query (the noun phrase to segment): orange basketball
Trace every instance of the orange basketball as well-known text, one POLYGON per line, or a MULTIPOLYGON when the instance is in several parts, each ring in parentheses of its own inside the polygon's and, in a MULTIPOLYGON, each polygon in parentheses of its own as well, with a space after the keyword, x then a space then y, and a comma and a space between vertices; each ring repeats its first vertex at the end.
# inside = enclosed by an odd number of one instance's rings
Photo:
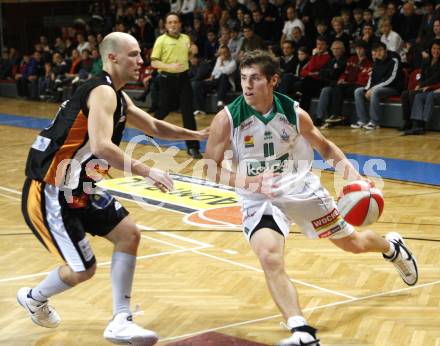
POLYGON ((383 211, 384 205, 384 201, 383 196, 380 190, 371 186, 367 181, 355 181, 344 186, 337 204, 340 214, 344 219, 348 223, 355 226, 367 226, 377 221, 380 217, 383 211))

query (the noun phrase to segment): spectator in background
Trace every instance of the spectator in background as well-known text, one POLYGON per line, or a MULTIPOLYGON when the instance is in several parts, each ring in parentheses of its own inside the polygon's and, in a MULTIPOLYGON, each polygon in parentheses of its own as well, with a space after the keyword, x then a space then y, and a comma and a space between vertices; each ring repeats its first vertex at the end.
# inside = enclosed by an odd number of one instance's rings
POLYGON ((345 48, 345 52, 349 53, 350 51, 350 36, 344 32, 344 22, 342 17, 333 17, 331 23, 333 30, 333 31, 330 35, 330 41, 333 42, 337 40, 343 42, 345 48))
POLYGON ((212 30, 208 30, 207 35, 207 39, 204 46, 203 52, 203 56, 206 60, 210 61, 214 61, 219 45, 216 34, 217 33, 212 30))
POLYGON ((145 17, 141 17, 136 20, 136 24, 133 28, 133 35, 138 41, 142 50, 144 48, 150 49, 153 47, 155 39, 154 28, 153 24, 149 21, 147 21, 145 17))
POLYGON ((77 44, 76 48, 80 55, 83 49, 84 50, 85 49, 90 50, 90 43, 87 41, 85 41, 85 38, 83 33, 78 33, 76 36, 77 44))
POLYGON ((437 89, 417 94, 414 99, 414 104, 411 112, 412 128, 404 131, 404 135, 421 135, 425 133, 426 125, 432 117, 432 113, 434 104, 439 104, 440 98, 440 86, 437 84, 437 89))
POLYGON ((204 23, 204 24, 206 31, 212 31, 216 33, 218 32, 219 28, 218 21, 216 17, 213 13, 209 13, 205 22, 204 23))
POLYGON ((355 30, 354 27, 354 22, 353 22, 351 10, 348 8, 343 7, 341 10, 341 12, 340 16, 342 17, 344 25, 343 26, 343 31, 350 36, 353 36, 355 30))
MULTIPOLYGON (((414 118, 410 115, 413 113, 412 109, 421 110, 420 105, 416 107, 414 106, 415 102, 414 101, 417 94, 434 90, 440 87, 440 40, 434 41, 430 49, 430 53, 429 58, 424 60, 422 66, 419 78, 417 78, 417 84, 414 90, 404 90, 401 95, 402 109, 402 114, 404 122, 403 126, 398 130, 411 132, 412 126, 411 119, 414 118)), ((415 128, 420 128, 421 126, 416 122, 415 128)), ((421 120, 423 118, 415 117, 415 119, 421 120)), ((423 114, 422 110, 419 114, 423 114)))
POLYGON ((65 54, 66 50, 66 46, 64 41, 63 41, 61 37, 56 37, 55 39, 54 48, 54 52, 57 52, 63 55, 65 54))
POLYGON ((12 77, 12 66, 13 66, 9 58, 9 50, 6 48, 4 48, 0 59, 0 80, 8 79, 12 77))
POLYGON ((401 57, 404 52, 404 43, 402 39, 398 33, 392 30, 391 20, 386 19, 382 19, 379 23, 379 29, 382 35, 380 39, 386 46, 387 50, 392 51, 396 53, 401 57))
POLYGON ((301 102, 308 106, 309 106, 311 97, 320 95, 321 94, 316 116, 316 121, 317 125, 321 125, 324 119, 328 116, 330 93, 332 89, 326 88, 335 86, 338 79, 345 69, 346 64, 345 51, 345 47, 342 41, 336 40, 331 44, 331 50, 333 57, 326 62, 320 69, 317 78, 304 78, 302 85, 302 93, 301 102), (321 98, 326 99, 321 102, 321 98))
POLYGON ((280 61, 280 65, 281 75, 282 76, 287 73, 294 74, 295 72, 296 67, 298 63, 296 53, 293 46, 292 42, 287 40, 282 45, 282 55, 279 60, 280 61))
POLYGON ((221 27, 225 27, 230 28, 238 25, 238 21, 236 18, 232 18, 230 15, 229 11, 225 10, 222 10, 222 14, 219 21, 219 26, 221 27))
POLYGON ((327 44, 327 48, 331 43, 332 41, 331 35, 328 29, 328 26, 325 20, 323 19, 319 19, 315 20, 315 27, 317 35, 317 37, 321 37, 324 38, 327 44))
MULTIPOLYGON (((295 98, 297 98, 297 93, 301 93, 301 85, 302 81, 301 72, 305 65, 309 62, 310 56, 309 50, 306 46, 298 47, 297 54, 297 63, 293 72, 294 73, 290 73, 286 72, 282 74, 278 89, 282 93, 293 96, 295 98)), ((283 49, 283 53, 286 51, 283 49)))
POLYGON ((66 74, 69 70, 69 66, 60 53, 54 52, 52 59, 52 70, 54 77, 54 82, 53 89, 51 93, 52 97, 48 100, 51 102, 60 102, 62 99, 64 89, 63 85, 65 84, 66 74))
POLYGON ((90 72, 91 76, 93 77, 98 75, 102 70, 103 64, 102 59, 100 55, 99 50, 98 48, 93 48, 91 54, 92 66, 90 72))
POLYGON ((89 43, 89 47, 90 52, 93 48, 98 48, 98 43, 95 35, 93 34, 88 34, 87 37, 87 42, 89 43))
MULTIPOLYGON (((213 15, 216 20, 219 20, 221 16, 222 10, 220 6, 218 5, 216 1, 212 0, 205 0, 205 8, 203 12, 203 19, 205 23, 208 22, 208 16, 213 15)), ((235 15, 232 16, 235 17, 235 15)))
POLYGON ((194 91, 196 114, 201 114, 206 113, 206 104, 205 99, 206 93, 210 90, 217 90, 217 108, 219 109, 225 107, 227 91, 232 87, 235 89, 235 84, 233 81, 232 77, 237 67, 236 61, 231 57, 229 49, 226 45, 219 48, 217 61, 209 78, 204 80, 196 81, 192 84, 194 91))
POLYGON ((310 47, 310 43, 303 34, 303 33, 299 27, 294 27, 292 31, 292 38, 291 42, 295 51, 298 51, 299 48, 303 46, 310 47))
POLYGON ((255 50, 259 49, 263 49, 263 51, 266 47, 263 39, 254 33, 253 28, 250 26, 245 26, 243 29, 243 37, 244 35, 243 43, 241 48, 241 52, 246 52, 255 50))
POLYGON ((286 12, 286 16, 287 18, 284 24, 282 31, 280 45, 282 45, 284 41, 289 40, 290 42, 293 38, 292 32, 295 27, 299 27, 300 28, 302 33, 306 32, 305 31, 305 27, 303 23, 300 19, 296 17, 296 13, 295 8, 294 6, 288 6, 286 12))
POLYGON ((193 22, 194 16, 194 12, 196 9, 197 0, 183 0, 181 5, 180 12, 182 23, 184 26, 189 25, 193 22))
POLYGON ((245 12, 246 14, 247 10, 246 6, 238 2, 238 0, 225 0, 225 4, 224 2, 226 8, 229 12, 231 16, 231 17, 235 18, 236 16, 237 10, 240 9, 244 12, 245 12))
POLYGON ((374 29, 375 32, 377 28, 376 20, 374 19, 372 10, 371 10, 367 8, 363 10, 363 26, 365 26, 367 24, 371 25, 374 29))
POLYGON ((386 46, 382 41, 373 45, 372 51, 373 59, 373 66, 371 75, 366 86, 358 88, 354 91, 357 120, 357 125, 367 130, 374 130, 380 127, 379 125, 380 103, 381 99, 392 96, 400 95, 404 85, 403 73, 401 64, 398 56, 393 52, 387 51, 386 46), (369 100, 369 113, 365 107, 365 102, 369 100))
POLYGON ((380 42, 380 40, 374 33, 374 27, 370 24, 365 24, 363 28, 362 29, 362 33, 360 39, 366 43, 367 54, 370 58, 371 54, 372 47, 375 43, 380 42))
POLYGON ((9 59, 12 65, 11 77, 14 78, 16 73, 17 73, 19 66, 21 62, 22 58, 19 52, 16 48, 12 47, 9 50, 9 59))
POLYGON ((44 71, 43 75, 39 78, 38 82, 39 92, 39 98, 42 100, 48 100, 52 97, 52 93, 54 88, 55 82, 55 77, 53 73, 52 66, 53 65, 49 62, 45 62, 47 63, 44 63, 44 71))
POLYGON ((365 23, 363 19, 363 10, 360 8, 355 8, 353 11, 353 18, 351 30, 350 35, 355 37, 359 36, 365 23))
POLYGON ((391 1, 387 3, 386 11, 386 15, 390 21, 390 24, 392 28, 398 32, 400 32, 402 28, 402 16, 399 12, 396 4, 392 1, 391 1))
POLYGON ((74 49, 73 51, 72 49, 72 54, 69 62, 70 70, 66 73, 66 77, 65 82, 68 83, 72 81, 76 76, 77 78, 81 65, 80 67, 81 60, 81 56, 78 51, 79 50, 74 49))
POLYGON ((434 13, 435 0, 423 0, 423 11, 424 15, 422 17, 417 36, 416 43, 423 46, 429 41, 433 38, 433 26, 435 18, 434 13))
MULTIPOLYGON (((41 49, 42 52, 48 56, 49 60, 50 61, 53 51, 49 44, 48 38, 46 36, 42 35, 41 37, 40 35, 39 41, 41 49)), ((45 57, 42 59, 46 61, 45 57)))
POLYGON ((182 1, 180 0, 169 0, 170 6, 170 11, 172 12, 179 13, 181 9, 181 5, 182 1))
POLYGON ((310 106, 311 99, 326 84, 324 81, 320 80, 319 75, 320 71, 328 62, 332 58, 328 51, 328 46, 325 37, 319 36, 316 40, 316 46, 312 53, 312 57, 308 63, 304 67, 301 72, 301 76, 303 79, 301 87, 302 96, 301 99, 301 106, 304 110, 308 110, 310 106))
POLYGON ((18 66, 17 71, 17 72, 14 77, 16 84, 18 97, 22 98, 27 96, 29 94, 26 79, 23 78, 30 60, 30 55, 28 54, 24 54, 18 66), (26 89, 25 87, 26 84, 26 89))
POLYGON ((231 37, 227 45, 230 51, 231 55, 232 58, 237 61, 242 47, 244 38, 243 37, 239 32, 238 27, 232 27, 230 31, 230 35, 231 37))
POLYGON ((239 9, 237 11, 236 17, 237 19, 238 31, 242 31, 243 28, 246 24, 244 20, 244 16, 245 12, 243 10, 239 9))
POLYGON ((199 17, 195 17, 193 21, 193 23, 192 27, 189 31, 188 34, 191 38, 191 42, 197 45, 199 51, 202 51, 204 47, 206 39, 206 32, 202 21, 199 17))
POLYGON ((218 40, 219 44, 219 47, 223 46, 227 46, 231 38, 230 31, 229 27, 221 27, 220 34, 220 36, 218 40))
POLYGON ((35 51, 26 64, 23 71, 21 75, 16 76, 17 86, 17 92, 20 97, 27 97, 33 100, 38 100, 39 96, 38 91, 38 79, 43 75, 44 71, 44 65, 40 51, 35 51))
MULTIPOLYGON (((356 53, 348 59, 345 70, 340 76, 336 84, 336 85, 322 89, 319 101, 317 116, 323 119, 330 115, 325 121, 323 128, 327 128, 343 122, 346 118, 343 114, 343 105, 344 99, 354 99, 354 91, 360 87, 364 87, 367 83, 372 70, 372 63, 367 54, 367 46, 365 42, 361 40, 359 40, 354 44, 356 53)), ((356 123, 355 124, 351 127, 358 128, 356 123)))
POLYGON ((413 44, 415 43, 420 26, 421 22, 421 17, 415 13, 414 3, 410 2, 405 2, 402 7, 401 26, 399 29, 399 34, 403 41, 413 44))
POLYGON ((265 41, 266 45, 268 45, 274 41, 274 34, 275 34, 272 27, 272 23, 269 22, 265 20, 260 10, 259 9, 255 9, 252 13, 253 25, 254 33, 265 41))

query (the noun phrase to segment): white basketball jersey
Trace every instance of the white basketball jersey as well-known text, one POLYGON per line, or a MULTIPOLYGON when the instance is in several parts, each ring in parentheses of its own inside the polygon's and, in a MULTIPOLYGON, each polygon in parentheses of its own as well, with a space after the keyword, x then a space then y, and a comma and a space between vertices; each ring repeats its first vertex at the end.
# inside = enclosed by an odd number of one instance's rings
MULTIPOLYGON (((236 170, 240 175, 255 176, 267 171, 272 171, 280 174, 277 183, 280 187, 277 195, 288 195, 294 186, 305 177, 310 170, 313 158, 313 150, 308 142, 299 134, 296 110, 299 106, 297 102, 282 94, 274 92, 274 99, 272 111, 266 115, 260 114, 247 104, 242 95, 225 107, 230 118, 231 128, 231 140, 233 155, 233 161, 236 170)), ((265 197, 261 194, 253 193, 237 188, 237 193, 242 197, 260 199, 265 197)))

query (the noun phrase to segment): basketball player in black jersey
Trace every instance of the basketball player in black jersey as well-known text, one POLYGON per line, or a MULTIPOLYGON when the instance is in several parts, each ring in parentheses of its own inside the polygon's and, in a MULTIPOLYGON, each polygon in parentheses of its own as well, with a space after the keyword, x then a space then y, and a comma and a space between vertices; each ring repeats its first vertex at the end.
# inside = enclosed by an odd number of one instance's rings
POLYGON ((111 268, 111 277, 113 293, 113 318, 104 332, 104 338, 115 343, 135 343, 152 346, 158 338, 155 332, 143 328, 133 323, 130 307, 130 299, 138 245, 140 240, 140 234, 134 222, 128 215, 128 211, 113 197, 103 192, 96 193, 94 184, 98 176, 112 167, 145 177, 163 192, 173 190, 173 182, 168 173, 149 167, 125 154, 119 147, 126 121, 153 137, 168 139, 202 140, 207 138, 209 130, 192 131, 155 119, 137 107, 122 90, 126 82, 138 80, 142 60, 138 43, 130 34, 115 32, 106 36, 99 47, 103 62, 102 74, 84 83, 71 98, 62 104, 52 124, 38 135, 30 150, 26 167, 26 179, 23 190, 22 208, 25 221, 42 244, 52 253, 59 257, 64 263, 56 268, 41 282, 33 288, 23 287, 17 292, 17 300, 28 312, 35 323, 44 327, 55 328, 60 324, 60 318, 54 308, 48 305, 47 299, 91 278, 96 271, 96 260, 85 234, 88 233, 106 238, 114 244, 111 268))

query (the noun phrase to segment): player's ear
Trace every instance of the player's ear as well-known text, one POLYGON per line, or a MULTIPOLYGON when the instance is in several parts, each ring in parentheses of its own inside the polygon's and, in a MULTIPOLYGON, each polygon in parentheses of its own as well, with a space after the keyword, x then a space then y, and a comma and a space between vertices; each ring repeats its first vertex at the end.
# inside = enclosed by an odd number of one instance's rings
POLYGON ((271 77, 270 84, 274 87, 276 87, 279 82, 280 78, 281 77, 277 74, 275 74, 271 77))
POLYGON ((118 56, 114 53, 108 53, 108 57, 109 61, 111 61, 115 63, 117 63, 117 60, 116 56, 118 56))

